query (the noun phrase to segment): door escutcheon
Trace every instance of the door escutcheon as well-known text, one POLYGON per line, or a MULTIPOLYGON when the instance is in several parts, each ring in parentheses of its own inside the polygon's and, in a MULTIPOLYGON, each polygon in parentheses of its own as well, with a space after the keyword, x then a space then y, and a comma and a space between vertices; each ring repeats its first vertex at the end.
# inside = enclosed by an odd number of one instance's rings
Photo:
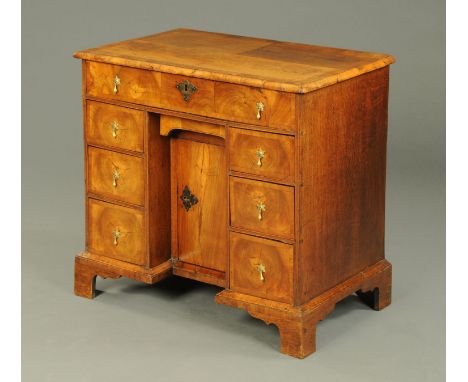
POLYGON ((183 205, 186 211, 187 211, 194 205, 198 203, 198 198, 194 195, 191 192, 187 185, 186 185, 183 190, 182 194, 180 197, 183 203, 183 205))

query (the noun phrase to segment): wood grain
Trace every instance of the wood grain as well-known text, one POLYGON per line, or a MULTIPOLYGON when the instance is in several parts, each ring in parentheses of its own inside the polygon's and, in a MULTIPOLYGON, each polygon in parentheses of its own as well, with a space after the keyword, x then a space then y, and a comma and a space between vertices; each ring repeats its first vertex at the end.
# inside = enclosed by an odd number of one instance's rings
POLYGON ((162 115, 160 119, 160 134, 166 136, 175 130, 191 131, 193 132, 225 138, 226 134, 226 128, 223 123, 222 125, 196 121, 190 119, 186 119, 173 116, 162 115))
POLYGON ((88 96, 100 99, 124 101, 141 105, 157 107, 204 116, 230 120, 257 125, 266 126, 281 130, 295 130, 296 123, 295 106, 295 98, 293 94, 283 93, 238 85, 220 83, 196 78, 134 69, 112 65, 88 62, 87 87, 88 96), (188 81, 198 89, 186 101, 176 85, 188 81), (113 92, 114 86, 113 81, 116 75, 120 77, 120 83, 117 94, 113 92), (264 109, 258 120, 256 105, 261 101, 264 105, 264 109))
POLYGON ((76 52, 74 56, 81 59, 108 63, 181 75, 288 92, 305 93, 346 80, 391 64, 396 61, 391 55, 319 46, 269 40, 184 29, 177 29, 170 31, 76 52))
POLYGON ((229 119, 255 125, 268 126, 272 128, 278 128, 288 130, 295 130, 296 121, 295 118, 295 102, 293 94, 278 92, 257 88, 219 82, 215 82, 215 108, 217 115, 221 118, 229 119), (264 111, 260 113, 260 118, 257 117, 257 110, 256 106, 260 101, 264 106, 264 111))
MULTIPOLYGON (((176 236, 173 242, 176 246, 176 253, 172 256, 185 262, 220 271, 226 271, 227 255, 227 211, 224 197, 226 193, 225 161, 224 146, 187 139, 183 139, 179 136, 171 140, 171 158, 173 182, 173 197, 172 208, 176 216, 172 215, 176 221, 172 234, 176 236), (186 185, 199 201, 186 210, 180 198, 186 185)), ((199 133, 198 139, 203 139, 199 133)), ((218 138, 219 142, 224 142, 218 138)))
POLYGON ((301 138, 302 156, 302 179, 303 185, 300 189, 300 247, 298 267, 300 271, 299 290, 300 302, 305 302, 372 264, 384 258, 385 185, 388 85, 388 67, 324 89, 302 96, 301 138))
POLYGON ((391 302, 391 288, 392 268, 390 263, 385 260, 381 261, 366 268, 360 272, 312 299, 308 302, 299 306, 293 306, 287 303, 273 301, 251 295, 229 290, 225 290, 216 295, 215 299, 217 303, 223 304, 244 309, 252 316, 262 320, 266 323, 276 325, 280 331, 281 352, 297 358, 304 358, 316 351, 316 325, 334 310, 335 304, 356 291, 371 293, 374 297, 371 304, 372 309, 380 310, 388 306, 391 302))
POLYGON ((153 106, 158 106, 160 102, 161 73, 144 70, 140 70, 123 66, 111 65, 92 62, 87 62, 87 95, 94 97, 100 97, 141 104, 145 104, 153 106), (114 94, 114 79, 117 75, 120 79, 120 84, 118 87, 118 92, 114 94))
POLYGON ((161 94, 165 94, 160 100, 160 107, 201 115, 214 115, 214 85, 213 81, 203 80, 200 79, 163 73, 161 76, 161 94), (185 101, 183 95, 176 86, 184 81, 188 81, 198 89, 192 94, 189 101, 185 101))
POLYGON ((88 251, 95 254, 135 264, 142 265, 146 263, 145 236, 145 226, 144 213, 138 210, 92 199, 88 199, 88 224, 87 229, 88 247, 88 251), (117 229, 120 233, 120 237, 115 246, 113 233, 117 229))
POLYGON ((178 259, 173 259, 173 266, 172 270, 174 275, 180 276, 201 282, 222 287, 227 287, 226 277, 226 273, 224 271, 220 271, 213 269, 207 268, 204 266, 200 266, 182 261, 178 259))
POLYGON ((288 303, 292 303, 293 299, 293 247, 287 244, 232 232, 230 236, 230 288, 231 290, 255 296, 288 303), (261 279, 258 267, 264 265, 263 280, 261 279))
POLYGON ((232 227, 238 227, 256 232, 274 235, 290 239, 294 239, 294 218, 295 214, 294 199, 294 188, 275 184, 250 180, 236 177, 230 177, 230 222, 232 227), (262 213, 262 220, 259 219, 259 212, 258 208, 259 204, 263 204, 266 208, 262 213))
POLYGON ((148 250, 147 267, 152 268, 166 262, 171 256, 171 227, 170 222, 171 218, 170 157, 170 142, 168 137, 161 136, 159 133, 160 127, 160 119, 158 115, 146 113, 147 121, 145 130, 147 139, 145 142, 146 180, 147 187, 145 196, 147 233, 148 239, 148 250))
POLYGON ((87 252, 83 252, 75 257, 75 282, 74 286, 75 294, 79 296, 91 299, 95 297, 95 281, 97 276, 104 278, 116 278, 125 277, 149 284, 155 283, 172 275, 172 268, 171 263, 167 261, 155 267, 148 269, 148 268, 109 258, 104 257, 87 252))
POLYGON ((90 298, 94 297, 96 276, 115 278, 122 276, 149 283, 155 282, 172 274, 227 288, 215 298, 217 302, 245 309, 253 316, 279 327, 282 353, 302 358, 315 351, 316 324, 332 311, 337 301, 355 292, 366 303, 376 309, 382 309, 391 303, 391 264, 384 260, 385 180, 389 66, 395 59, 389 55, 179 29, 75 53, 82 60, 86 199, 86 251, 75 258, 75 294, 90 298), (176 85, 187 80, 198 89, 186 101, 176 85), (186 185, 197 202, 184 209, 181 197, 186 185), (113 186, 112 169, 119 167, 117 186, 113 186), (257 102, 263 103, 263 110, 257 116, 257 102), (115 90, 114 81, 117 75, 121 81, 115 90))
POLYGON ((230 170, 242 173, 257 175, 263 177, 267 180, 273 180, 285 182, 294 182, 295 174, 294 137, 253 131, 234 128, 229 128, 230 140, 229 148, 230 156, 230 170), (264 157, 260 160, 260 167, 257 153, 260 149, 264 157))
POLYGON ((88 192, 101 196, 143 206, 145 203, 145 196, 146 182, 144 158, 138 157, 92 147, 88 148, 88 192))
POLYGON ((99 102, 87 101, 87 120, 86 138, 88 143, 101 146, 107 146, 111 148, 118 148, 131 151, 143 152, 144 148, 144 136, 143 132, 145 124, 145 113, 141 111, 108 104, 99 102))

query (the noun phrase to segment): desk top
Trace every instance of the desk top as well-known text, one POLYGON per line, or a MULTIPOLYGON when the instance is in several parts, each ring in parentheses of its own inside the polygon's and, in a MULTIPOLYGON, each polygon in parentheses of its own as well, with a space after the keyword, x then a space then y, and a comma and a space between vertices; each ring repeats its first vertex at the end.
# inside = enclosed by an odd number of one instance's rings
POLYGON ((74 56, 81 59, 139 68, 258 87, 296 93, 305 93, 346 80, 396 62, 392 55, 293 43, 185 29, 176 29, 161 33, 76 52, 74 56))

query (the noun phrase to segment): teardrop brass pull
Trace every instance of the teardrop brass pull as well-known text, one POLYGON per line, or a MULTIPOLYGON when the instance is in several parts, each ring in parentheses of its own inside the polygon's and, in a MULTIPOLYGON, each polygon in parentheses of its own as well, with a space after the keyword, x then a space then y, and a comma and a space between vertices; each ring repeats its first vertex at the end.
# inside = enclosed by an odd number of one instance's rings
POLYGON ((265 281, 264 273, 266 272, 266 268, 264 264, 261 263, 256 265, 256 268, 259 273, 260 281, 265 281))
POLYGON ((266 210, 266 206, 263 202, 259 202, 261 203, 258 203, 256 207, 257 207, 258 213, 258 220, 260 220, 260 222, 263 218, 263 214, 266 210))
POLYGON ((262 160, 264 159, 266 152, 262 149, 260 148, 256 150, 256 155, 258 159, 257 162, 257 166, 260 167, 263 165, 262 160))
POLYGON ((114 94, 117 94, 119 90, 118 88, 121 82, 121 81, 118 75, 115 75, 113 82, 114 86, 113 90, 114 94))
POLYGON ((112 123, 112 135, 114 139, 116 138, 119 130, 119 126, 118 122, 114 121, 112 123))
POLYGON ((113 245, 116 246, 118 245, 118 242, 121 237, 122 234, 118 227, 117 227, 112 231, 113 241, 113 245))
POLYGON ((265 106, 262 102, 257 102, 256 105, 256 110, 257 112, 256 117, 259 121, 261 118, 261 113, 264 112, 265 106))
POLYGON ((118 182, 117 182, 120 178, 121 175, 119 169, 120 168, 114 167, 112 173, 112 184, 115 189, 118 185, 118 182))

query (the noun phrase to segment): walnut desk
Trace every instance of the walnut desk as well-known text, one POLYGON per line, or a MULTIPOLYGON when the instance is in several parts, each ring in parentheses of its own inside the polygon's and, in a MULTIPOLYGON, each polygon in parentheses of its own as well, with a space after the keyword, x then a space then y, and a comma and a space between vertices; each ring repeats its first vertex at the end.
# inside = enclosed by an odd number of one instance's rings
POLYGON ((82 60, 86 201, 86 250, 75 258, 75 294, 92 299, 96 276, 115 278, 126 277, 152 284, 173 274, 225 288, 214 298, 220 303, 244 309, 253 316, 279 327, 281 352, 301 358, 315 351, 316 324, 332 311, 339 300, 356 293, 373 308, 379 310, 391 303, 391 265, 384 257, 384 223, 389 65, 395 61, 390 55, 282 42, 182 29, 162 33, 77 52, 74 56, 82 60))

